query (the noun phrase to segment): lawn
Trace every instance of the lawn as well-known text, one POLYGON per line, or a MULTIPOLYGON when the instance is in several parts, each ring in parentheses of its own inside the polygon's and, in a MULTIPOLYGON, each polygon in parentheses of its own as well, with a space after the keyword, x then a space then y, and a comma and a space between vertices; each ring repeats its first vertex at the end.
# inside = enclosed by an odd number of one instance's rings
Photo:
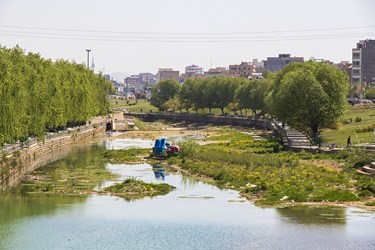
MULTIPOLYGON (((340 120, 336 129, 326 129, 321 134, 325 144, 329 144, 334 143, 338 146, 346 146, 347 139, 350 134, 352 144, 369 143, 374 143, 374 130, 369 131, 371 132, 359 133, 354 130, 367 128, 370 126, 375 125, 375 106, 363 105, 357 104, 359 105, 348 105, 346 110, 340 120)), ((131 99, 128 103, 126 100, 119 100, 111 99, 110 102, 112 108, 126 108, 130 112, 151 112, 158 112, 157 108, 151 105, 148 101, 142 100, 135 101, 131 99)), ((212 114, 221 115, 221 109, 212 109, 212 114)), ((208 109, 204 110, 199 110, 197 114, 209 114, 208 109)), ((223 111, 228 114, 234 114, 227 109, 223 111)), ((190 113, 194 113, 194 111, 190 109, 190 113)), ((251 115, 250 110, 247 115, 251 115)), ((242 115, 246 115, 244 111, 242 115)))
POLYGON ((142 100, 137 100, 139 101, 133 100, 129 100, 129 101, 118 99, 111 99, 110 102, 112 108, 124 108, 128 110, 130 112, 150 112, 150 110, 153 112, 158 112, 158 109, 150 104, 148 101, 142 100))
POLYGON ((375 106, 353 105, 355 106, 348 105, 347 109, 341 119, 337 130, 329 129, 323 131, 322 134, 323 139, 326 144, 334 143, 339 146, 345 146, 348 136, 351 136, 351 144, 370 143, 374 143, 374 132, 372 128, 370 132, 360 133, 356 132, 355 130, 366 128, 375 124, 375 106))

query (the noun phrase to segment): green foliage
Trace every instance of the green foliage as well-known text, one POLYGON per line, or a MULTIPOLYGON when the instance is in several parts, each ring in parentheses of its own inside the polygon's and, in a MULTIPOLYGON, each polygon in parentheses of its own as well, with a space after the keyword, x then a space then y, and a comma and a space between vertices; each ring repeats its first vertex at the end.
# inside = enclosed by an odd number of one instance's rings
POLYGON ((193 141, 189 140, 184 140, 178 143, 180 150, 179 155, 182 157, 186 157, 184 156, 191 157, 195 157, 197 153, 198 153, 200 149, 200 145, 197 143, 193 141))
POLYGON ((109 111, 109 104, 107 95, 111 88, 111 84, 105 81, 104 77, 95 74, 84 66, 76 63, 63 60, 59 60, 55 62, 41 58, 40 54, 29 53, 27 54, 18 46, 12 49, 8 49, 4 47, 0 47, 0 88, 0 144, 7 143, 12 143, 18 140, 22 141, 26 140, 29 136, 35 136, 43 138, 46 130, 66 126, 70 123, 77 123, 85 121, 93 116, 105 114, 109 111))
POLYGON ((330 202, 339 201, 358 201, 359 199, 357 196, 350 191, 349 190, 331 189, 327 189, 325 190, 320 190, 313 196, 312 200, 316 202, 321 201, 332 201, 330 202))
POLYGON ((269 104, 272 114, 296 129, 309 132, 311 137, 315 137, 323 128, 327 128, 337 122, 338 118, 342 115, 347 102, 346 99, 347 91, 349 86, 347 76, 339 70, 328 64, 310 61, 303 63, 292 63, 287 65, 282 71, 277 74, 273 91, 269 104))
POLYGON ((366 89, 365 96, 366 98, 371 99, 375 99, 375 87, 367 87, 366 89))
POLYGON ((373 125, 364 126, 366 127, 356 128, 355 131, 357 133, 365 133, 374 131, 375 125, 375 124, 371 124, 373 125))
POLYGON ((127 200, 131 200, 140 199, 146 197, 153 197, 159 195, 163 195, 167 194, 176 188, 165 183, 156 184, 152 183, 146 183, 142 181, 134 179, 133 177, 122 182, 106 188, 101 192, 108 192, 114 195, 119 196, 127 200))
POLYGON ((237 88, 235 95, 235 100, 239 102, 240 107, 244 109, 248 109, 252 110, 254 114, 256 114, 256 110, 260 110, 264 111, 266 109, 266 105, 265 101, 268 94, 271 88, 272 83, 272 79, 259 79, 255 80, 247 81, 237 88))
POLYGON ((102 153, 102 156, 112 163, 121 162, 139 162, 141 159, 141 157, 148 156, 150 153, 150 149, 130 148, 132 149, 112 150, 107 150, 102 153))
POLYGON ((203 145, 193 154, 187 155, 181 155, 182 159, 178 164, 183 168, 192 173, 205 175, 212 178, 219 186, 239 189, 244 196, 263 197, 263 203, 278 203, 284 200, 303 201, 355 201, 360 199, 352 190, 357 190, 360 195, 372 192, 373 184, 370 177, 364 177, 356 182, 353 181, 353 176, 358 176, 350 170, 337 171, 323 166, 312 165, 305 162, 321 160, 337 161, 344 159, 349 162, 355 162, 362 158, 368 160, 368 158, 358 152, 345 155, 338 155, 316 154, 305 152, 294 153, 290 152, 273 153, 281 148, 277 141, 266 140, 254 141, 250 134, 226 130, 208 138, 209 141, 219 141, 215 143, 203 145))
POLYGON ((136 118, 134 120, 135 125, 138 129, 143 130, 145 126, 144 125, 142 121, 136 118))
POLYGON ((346 118, 342 119, 341 123, 342 122, 344 124, 348 124, 352 123, 352 118, 350 118, 344 119, 346 118))
POLYGON ((357 122, 357 123, 362 121, 362 118, 358 116, 355 118, 355 122, 357 122))
POLYGON ((175 80, 168 79, 160 82, 154 85, 151 90, 151 96, 150 103, 154 106, 158 108, 160 110, 165 110, 165 107, 163 107, 163 104, 176 96, 178 96, 181 88, 180 84, 175 80))
POLYGON ((375 201, 370 201, 372 202, 366 202, 365 205, 368 206, 375 206, 375 201))
POLYGON ((374 125, 375 108, 370 106, 360 105, 354 105, 354 106, 347 104, 346 111, 345 109, 344 115, 341 119, 341 125, 338 130, 334 130, 328 129, 323 131, 321 135, 324 139, 325 143, 334 143, 339 146, 346 146, 346 141, 348 136, 352 134, 352 144, 373 143, 374 141, 374 135, 373 131, 369 128, 373 123, 374 125), (368 132, 358 133, 354 130, 359 129, 363 130, 361 129, 366 127, 368 132), (357 116, 361 117, 361 122, 355 123, 354 121, 357 116), (345 121, 353 121, 351 122, 343 122, 345 121))

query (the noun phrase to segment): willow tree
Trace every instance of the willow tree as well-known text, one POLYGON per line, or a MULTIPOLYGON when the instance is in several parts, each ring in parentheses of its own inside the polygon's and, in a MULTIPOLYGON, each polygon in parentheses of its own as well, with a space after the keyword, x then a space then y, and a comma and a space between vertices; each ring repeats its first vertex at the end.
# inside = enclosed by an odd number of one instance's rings
POLYGON ((110 90, 110 83, 106 81, 101 75, 97 75, 83 65, 68 61, 60 60, 54 62, 42 58, 39 54, 31 53, 25 54, 24 50, 18 47, 10 49, 0 46, 0 147, 5 143, 11 143, 18 140, 22 141, 26 139, 30 136, 44 137, 45 132, 53 128, 64 127, 70 124, 80 123, 84 122, 93 116, 107 114, 109 107, 108 94, 110 90))
POLYGON ((276 76, 274 87, 270 101, 271 113, 284 122, 299 130, 309 133, 312 138, 317 138, 321 130, 329 127, 336 123, 338 119, 342 114, 347 103, 346 99, 349 85, 348 78, 345 73, 328 64, 310 61, 302 63, 295 63, 289 64, 280 72, 276 76))

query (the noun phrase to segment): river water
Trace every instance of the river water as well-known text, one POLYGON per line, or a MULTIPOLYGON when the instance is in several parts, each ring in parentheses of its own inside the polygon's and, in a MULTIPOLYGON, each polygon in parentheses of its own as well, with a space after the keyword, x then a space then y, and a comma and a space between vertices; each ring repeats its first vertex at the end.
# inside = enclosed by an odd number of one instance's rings
MULTIPOLYGON (((84 150, 80 149, 75 150, 67 157, 55 163, 49 164, 51 168, 73 163, 78 159, 83 159, 81 164, 100 164, 119 175, 118 181, 131 177, 143 180, 147 182, 166 183, 175 186, 176 190, 164 196, 128 201, 118 197, 103 195, 93 195, 83 198, 76 197, 36 196, 16 196, 4 195, 0 196, 0 249, 375 249, 375 214, 356 209, 332 208, 259 208, 248 202, 242 202, 236 191, 220 189, 211 185, 169 172, 167 167, 144 164, 129 165, 125 164, 111 164, 100 161, 87 161, 83 160, 100 154, 105 148, 118 149, 135 145, 139 147, 152 147, 152 141, 120 139, 91 146, 84 150)), ((96 188, 111 185, 114 181, 106 181, 96 188)))

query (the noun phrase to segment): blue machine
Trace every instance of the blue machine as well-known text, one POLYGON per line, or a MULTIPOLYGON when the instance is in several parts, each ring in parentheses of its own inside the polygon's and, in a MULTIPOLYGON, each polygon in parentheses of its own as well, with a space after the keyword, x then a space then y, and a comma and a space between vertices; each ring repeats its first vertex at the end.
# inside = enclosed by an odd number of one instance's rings
POLYGON ((165 153, 166 139, 162 138, 164 139, 157 139, 155 142, 155 144, 153 148, 153 153, 154 155, 158 155, 164 153, 165 153))

